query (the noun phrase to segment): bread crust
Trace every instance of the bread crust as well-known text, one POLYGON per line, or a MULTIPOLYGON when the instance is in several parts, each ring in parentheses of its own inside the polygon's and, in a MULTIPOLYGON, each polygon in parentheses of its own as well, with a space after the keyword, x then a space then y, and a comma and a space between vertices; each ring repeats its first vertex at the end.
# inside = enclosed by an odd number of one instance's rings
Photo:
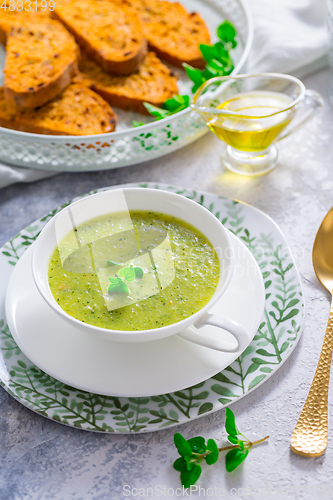
POLYGON ((76 136, 108 133, 114 131, 117 123, 117 116, 108 103, 100 96, 86 86, 73 83, 59 96, 54 100, 42 107, 33 110, 31 109, 19 110, 6 100, 3 87, 0 87, 0 126, 20 131, 40 134, 55 135, 72 135, 76 136))
POLYGON ((79 49, 73 37, 58 21, 50 20, 36 22, 28 26, 13 27, 7 37, 7 52, 5 68, 5 96, 8 101, 20 108, 33 108, 41 106, 52 100, 67 87, 78 71, 78 63, 79 49))
POLYGON ((4 45, 6 44, 7 34, 6 30, 0 25, 0 44, 4 45))
POLYGON ((65 89, 70 84, 72 80, 78 73, 78 65, 77 61, 73 61, 59 77, 49 83, 45 83, 37 90, 22 92, 17 92, 5 86, 5 98, 10 102, 14 104, 19 108, 34 108, 42 106, 53 99, 65 89))
POLYGON ((23 11, 14 10, 10 12, 8 7, 6 11, 1 11, 0 22, 0 43, 6 45, 7 35, 10 31, 12 27, 18 27, 24 25, 28 26, 28 24, 42 20, 47 20, 50 16, 50 11, 33 10, 29 11, 21 10, 23 11))
POLYGON ((147 43, 143 35, 142 25, 137 14, 133 10, 126 7, 120 8, 109 0, 58 0, 52 16, 61 21, 64 25, 74 36, 78 43, 92 59, 96 61, 106 72, 119 75, 129 75, 138 69, 147 52, 147 43))
POLYGON ((88 58, 83 52, 79 67, 81 74, 91 89, 95 91, 113 106, 126 110, 132 110, 147 115, 148 113, 143 103, 147 102, 156 106, 161 107, 166 100, 178 93, 177 76, 168 67, 163 64, 153 52, 149 52, 146 56, 137 72, 129 76, 112 76, 104 72, 95 62, 88 58))
POLYGON ((199 44, 210 44, 210 36, 209 31, 204 21, 198 13, 194 12, 190 13, 179 2, 172 2, 164 0, 111 0, 120 6, 127 6, 133 10, 139 15, 143 25, 144 35, 146 36, 150 50, 154 51, 160 58, 176 66, 181 67, 184 61, 194 67, 200 68, 204 68, 205 62, 199 49, 199 44))

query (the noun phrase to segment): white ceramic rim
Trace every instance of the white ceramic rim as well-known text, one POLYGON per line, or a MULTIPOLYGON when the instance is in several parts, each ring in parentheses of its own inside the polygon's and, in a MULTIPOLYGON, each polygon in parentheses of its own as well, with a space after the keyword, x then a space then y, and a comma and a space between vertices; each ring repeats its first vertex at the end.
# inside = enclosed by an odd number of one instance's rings
POLYGON ((245 115, 232 111, 214 108, 213 112, 212 108, 202 107, 196 107, 193 101, 199 98, 201 92, 215 82, 220 81, 222 82, 236 80, 259 77, 264 78, 274 78, 282 80, 288 80, 294 82, 300 88, 300 93, 298 97, 291 102, 288 106, 268 115, 260 115, 254 117, 259 119, 266 118, 273 116, 291 109, 305 98, 306 88, 302 81, 291 75, 276 73, 258 73, 256 74, 245 74, 233 75, 222 77, 216 77, 209 80, 200 88, 194 96, 190 108, 197 112, 212 113, 218 115, 236 116, 243 119, 254 119, 253 115, 245 115))
MULTIPOLYGON (((102 392, 97 386, 93 387, 88 384, 84 384, 73 377, 73 374, 64 376, 62 375, 61 362, 61 354, 57 351, 56 359, 57 361, 56 368, 50 369, 50 365, 46 363, 44 355, 36 355, 35 351, 30 351, 31 345, 24 342, 22 338, 21 329, 19 329, 16 319, 17 308, 15 314, 13 315, 12 301, 8 299, 10 293, 6 292, 6 315, 9 327, 15 341, 23 353, 27 356, 29 360, 39 368, 56 379, 75 388, 86 391, 104 395, 120 397, 150 397, 155 395, 173 392, 177 390, 183 390, 187 386, 194 385, 203 381, 203 378, 207 380, 206 376, 201 378, 195 378, 179 386, 175 378, 173 378, 175 386, 171 387, 167 383, 159 381, 158 384, 159 389, 151 389, 147 392, 138 391, 137 387, 135 392, 131 392, 133 387, 130 383, 127 392, 112 388, 112 390, 103 388, 102 392)), ((243 248, 243 253, 239 259, 254 263, 257 271, 256 278, 251 277, 251 281, 258 281, 257 286, 260 283, 262 290, 261 296, 263 300, 261 304, 256 303, 254 316, 257 320, 256 325, 251 331, 247 330, 251 342, 262 319, 265 301, 265 291, 261 273, 259 267, 250 251, 246 247, 244 243, 234 235, 231 234, 232 245, 236 248, 243 248)), ((195 348, 198 353, 202 348, 205 354, 198 366, 200 366, 200 371, 196 370, 195 366, 197 359, 195 355, 191 372, 199 373, 207 368, 205 362, 210 363, 210 357, 213 356, 217 364, 216 358, 219 357, 219 366, 227 366, 233 362, 240 354, 240 352, 233 353, 216 351, 197 345, 195 348), (229 357, 229 361, 225 361, 225 357, 229 357)), ((155 345, 158 350, 159 341, 155 342, 148 342, 151 355, 154 356, 153 351, 155 345)), ((237 289, 240 290, 241 282, 241 278, 234 274, 231 281, 236 279, 237 283, 237 289)), ((45 307, 49 307, 42 298, 36 288, 37 293, 45 307)), ((106 340, 106 342, 115 345, 121 343, 106 340)), ((216 375, 216 368, 211 370, 211 376, 216 375)), ((117 370, 115 370, 111 376, 117 378, 117 370)), ((172 356, 169 350, 169 362, 172 362, 172 356)), ((234 299, 237 303, 237 296, 234 290, 234 299)), ((164 379, 167 379, 167 368, 164 374, 164 379)), ((235 264, 237 260, 237 250, 235 252, 235 264)), ((92 338, 92 335, 83 335, 84 338, 88 337, 92 338)), ((227 309, 224 307, 224 315, 227 315, 227 309)), ((35 287, 34 281, 31 275, 32 285, 35 287)), ((180 365, 180 360, 178 356, 178 368, 180 365)), ((238 320, 235 315, 233 318, 237 322, 238 320)), ((261 297, 256 292, 256 298, 261 297)), ((175 348, 180 345, 175 343, 174 348, 175 348)), ((73 328, 72 324, 66 328, 73 328)), ((32 256, 31 254, 30 259, 30 269, 32 256)), ((49 310, 50 314, 53 314, 53 311, 49 310)), ((44 330, 48 327, 44 324, 44 330)), ((66 333, 72 333, 72 329, 66 333)), ((39 334, 43 337, 43 331, 39 334)), ((63 338, 62 344, 63 346, 65 341, 63 338)), ((160 356, 164 355, 160 350, 160 356)), ((152 385, 155 387, 156 380, 152 385)), ((30 249, 32 254, 33 246, 30 249)), ((246 324, 249 325, 249 323, 246 319, 246 324)), ((65 329, 67 322, 64 322, 65 329)), ((229 287, 226 291, 227 296, 229 287)), ((248 290, 249 294, 253 292, 248 290)), ((60 322, 63 319, 59 318, 60 322)), ((29 253, 29 249, 26 251, 29 253)), ((134 373, 131 367, 132 373, 134 373)))
MULTIPOLYGON (((31 138, 35 138, 40 142, 46 142, 61 143, 66 142, 66 138, 72 142, 82 143, 82 139, 89 139, 99 141, 99 140, 120 139, 124 137, 138 136, 138 128, 133 128, 120 132, 114 132, 103 134, 94 135, 74 136, 69 135, 65 136, 48 135, 23 132, 6 128, 0 127, 1 134, 7 134, 11 136, 16 136, 17 140, 28 137, 31 138)), ((246 0, 238 0, 243 10, 247 22, 248 32, 243 53, 239 61, 230 75, 235 75, 240 71, 248 57, 253 41, 253 25, 252 16, 246 0)), ((166 125, 173 122, 174 120, 192 112, 191 106, 169 117, 159 120, 159 123, 162 123, 166 125)), ((157 127, 154 121, 140 127, 140 133, 146 133, 157 127)))
MULTIPOLYGON (((82 203, 89 198, 105 194, 106 190, 80 199, 66 207, 53 217, 45 226, 38 237, 33 246, 32 263, 32 272, 35 284, 39 292, 43 298, 52 309, 63 317, 66 321, 83 330, 102 334, 106 338, 109 336, 111 340, 115 341, 117 336, 119 341, 126 341, 125 337, 133 339, 132 342, 139 342, 143 340, 150 340, 164 338, 177 333, 175 330, 181 331, 188 327, 193 325, 200 318, 210 311, 209 310, 223 294, 230 283, 234 268, 234 252, 232 242, 227 230, 217 218, 208 210, 194 201, 175 193, 164 191, 159 191, 159 195, 168 197, 177 200, 201 210, 204 215, 212 221, 213 224, 223 232, 227 242, 229 253, 229 269, 223 285, 219 291, 216 291, 208 303, 201 309, 194 314, 182 320, 172 324, 158 328, 146 330, 117 330, 98 327, 81 321, 67 314, 54 299, 47 279, 45 280, 46 284, 40 283, 38 269, 38 258, 40 237, 48 231, 50 227, 54 225, 58 217, 70 207, 82 203), (49 295, 45 294, 44 285, 47 289, 49 295)), ((156 190, 151 188, 130 187, 118 189, 124 192, 128 191, 141 192, 144 196, 148 193, 152 193, 156 195, 156 190)), ((221 256, 217 254, 220 264, 220 269, 222 261, 221 256)), ((110 193, 118 190, 110 189, 110 193)), ((51 256, 52 255, 48 255, 48 263, 51 256)), ((210 243, 209 238, 203 233, 210 243)), ((220 274, 218 286, 221 278, 221 274, 220 274)), ((43 272, 44 278, 47 274, 43 272)))

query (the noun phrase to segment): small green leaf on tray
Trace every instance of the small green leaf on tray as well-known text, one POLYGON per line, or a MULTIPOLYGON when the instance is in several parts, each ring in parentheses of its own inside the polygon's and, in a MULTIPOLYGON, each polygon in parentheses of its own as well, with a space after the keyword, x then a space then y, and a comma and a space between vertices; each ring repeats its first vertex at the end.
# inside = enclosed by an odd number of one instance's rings
POLYGON ((217 28, 217 35, 222 41, 227 43, 230 42, 234 41, 236 36, 236 32, 235 28, 230 22, 226 20, 217 28))
POLYGON ((169 116, 172 114, 170 111, 163 109, 159 108, 155 106, 145 102, 146 103, 143 103, 148 112, 152 115, 156 117, 157 120, 159 120, 169 116))
POLYGON ((148 103, 144 103, 145 107, 149 113, 156 117, 157 120, 170 116, 188 107, 190 103, 190 98, 186 95, 175 95, 173 98, 169 99, 163 104, 162 108, 159 108, 148 103))
POLYGON ((188 64, 183 62, 183 66, 187 74, 190 79, 194 84, 194 85, 191 90, 194 94, 198 89, 205 81, 205 79, 202 73, 198 68, 194 68, 188 64))
POLYGON ((172 98, 167 100, 163 105, 162 108, 168 110, 173 113, 178 112, 188 107, 190 103, 190 99, 189 96, 185 95, 176 95, 172 98))

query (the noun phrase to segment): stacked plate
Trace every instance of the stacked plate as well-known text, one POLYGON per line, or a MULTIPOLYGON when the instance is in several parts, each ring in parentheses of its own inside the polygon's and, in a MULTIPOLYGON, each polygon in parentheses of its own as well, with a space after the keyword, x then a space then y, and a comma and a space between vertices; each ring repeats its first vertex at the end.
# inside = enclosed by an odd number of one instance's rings
MULTIPOLYGON (((0 259, 0 267, 3 278, 0 293, 0 315, 1 335, 0 376, 3 387, 24 405, 49 418, 87 430, 111 432, 146 432, 181 423, 219 409, 249 392, 277 370, 295 346, 301 334, 304 316, 304 305, 300 280, 288 247, 281 232, 271 219, 258 210, 234 201, 211 195, 160 185, 145 185, 140 186, 167 189, 197 201, 211 211, 230 231, 235 258, 234 271, 226 292, 213 306, 210 312, 225 316, 239 323, 246 331, 248 345, 242 352, 230 353, 217 351, 192 343, 177 335, 159 340, 137 343, 121 343, 94 337, 78 330, 66 322, 47 305, 36 288, 31 271, 32 244, 47 220, 56 213, 49 214, 25 229, 3 247, 0 259), (6 294, 6 318, 3 312, 6 294)), ((215 335, 215 327, 204 326, 204 334, 215 335)))

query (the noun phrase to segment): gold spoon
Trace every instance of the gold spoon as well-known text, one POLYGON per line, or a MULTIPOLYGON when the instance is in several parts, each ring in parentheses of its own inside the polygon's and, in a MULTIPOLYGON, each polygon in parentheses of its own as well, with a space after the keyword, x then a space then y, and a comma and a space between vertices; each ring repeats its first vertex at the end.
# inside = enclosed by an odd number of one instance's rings
POLYGON ((330 371, 333 346, 333 207, 323 220, 316 236, 313 248, 313 266, 317 277, 321 284, 329 291, 332 296, 332 300, 328 323, 319 360, 313 381, 307 398, 293 433, 291 440, 291 449, 297 454, 308 457, 314 457, 322 455, 326 451, 328 430, 328 392, 330 371))

